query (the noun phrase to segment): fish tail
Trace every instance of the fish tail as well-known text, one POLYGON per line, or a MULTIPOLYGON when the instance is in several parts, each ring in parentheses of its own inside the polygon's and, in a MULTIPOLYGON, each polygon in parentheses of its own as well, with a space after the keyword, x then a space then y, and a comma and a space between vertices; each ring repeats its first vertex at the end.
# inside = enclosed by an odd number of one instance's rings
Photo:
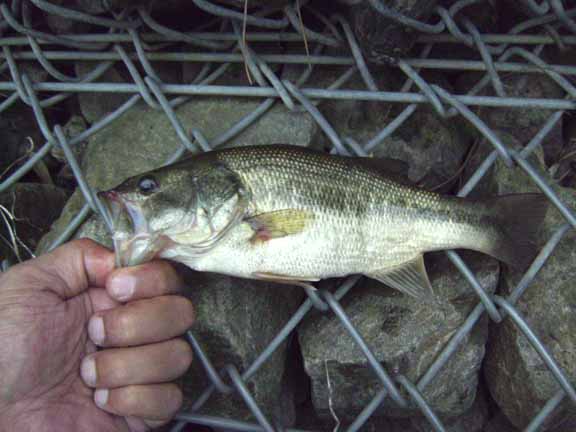
POLYGON ((517 270, 525 270, 532 262, 538 251, 538 234, 548 208, 548 199, 542 194, 534 193, 504 195, 489 199, 485 202, 489 206, 489 210, 499 223, 497 228, 499 235, 499 239, 488 253, 517 270))

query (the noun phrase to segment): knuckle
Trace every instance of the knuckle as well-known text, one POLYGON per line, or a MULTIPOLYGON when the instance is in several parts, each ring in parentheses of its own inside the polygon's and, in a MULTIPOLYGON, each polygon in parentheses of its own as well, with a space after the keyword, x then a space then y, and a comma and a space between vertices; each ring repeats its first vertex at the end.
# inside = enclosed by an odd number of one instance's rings
POLYGON ((168 262, 162 261, 149 262, 150 270, 153 270, 154 280, 155 285, 157 294, 168 294, 175 291, 174 284, 176 277, 175 273, 172 266, 168 262))
POLYGON ((125 382, 130 370, 122 359, 122 357, 113 352, 102 351, 96 358, 98 374, 98 384, 102 386, 113 386, 125 382))
POLYGON ((183 401, 183 394, 180 388, 175 384, 170 384, 169 387, 170 398, 169 411, 169 416, 171 417, 175 415, 182 405, 183 401))
POLYGON ((185 340, 181 339, 176 339, 174 349, 175 357, 179 363, 177 369, 183 373, 189 368, 193 360, 193 352, 191 347, 185 340))
POLYGON ((127 307, 117 310, 112 321, 110 333, 112 339, 122 341, 127 341, 134 337, 137 328, 136 317, 132 309, 127 307))
POLYGON ((188 327, 192 325, 195 320, 195 309, 193 303, 188 298, 181 296, 177 297, 179 304, 179 308, 181 312, 181 321, 188 327))
POLYGON ((127 386, 117 390, 119 391, 116 400, 117 408, 125 414, 130 415, 136 413, 139 409, 142 403, 142 395, 139 386, 127 386))

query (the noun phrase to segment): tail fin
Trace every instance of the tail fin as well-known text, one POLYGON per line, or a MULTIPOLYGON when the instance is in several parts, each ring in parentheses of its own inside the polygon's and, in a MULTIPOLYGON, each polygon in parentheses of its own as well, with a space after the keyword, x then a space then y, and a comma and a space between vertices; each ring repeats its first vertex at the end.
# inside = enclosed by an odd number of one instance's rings
POLYGON ((537 237, 548 208, 548 201, 545 195, 536 193, 528 193, 524 194, 517 194, 503 195, 486 201, 490 211, 500 223, 498 230, 502 236, 501 240, 490 253, 498 259, 518 270, 525 270, 531 263, 538 252, 537 237))

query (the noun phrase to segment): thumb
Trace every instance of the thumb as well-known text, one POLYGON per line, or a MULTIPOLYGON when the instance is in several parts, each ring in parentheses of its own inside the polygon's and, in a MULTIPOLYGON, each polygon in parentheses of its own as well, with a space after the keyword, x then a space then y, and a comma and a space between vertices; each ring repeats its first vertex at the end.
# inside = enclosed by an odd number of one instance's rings
POLYGON ((65 299, 76 296, 90 287, 104 287, 108 275, 114 268, 114 254, 110 251, 97 243, 89 239, 81 239, 72 241, 44 255, 20 265, 22 270, 34 279, 39 279, 31 286, 36 286, 40 289, 49 289, 65 299), (50 286, 45 284, 51 281, 50 286))

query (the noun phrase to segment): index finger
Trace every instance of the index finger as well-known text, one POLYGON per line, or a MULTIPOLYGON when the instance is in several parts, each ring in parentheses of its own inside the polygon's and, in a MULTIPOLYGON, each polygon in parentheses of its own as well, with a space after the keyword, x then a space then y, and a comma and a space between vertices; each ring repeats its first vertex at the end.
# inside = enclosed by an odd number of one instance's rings
POLYGON ((106 289, 110 296, 116 300, 123 302, 154 297, 171 294, 176 294, 182 291, 184 283, 172 265, 166 261, 158 260, 135 266, 118 269, 112 272, 109 276, 106 283, 106 289))

